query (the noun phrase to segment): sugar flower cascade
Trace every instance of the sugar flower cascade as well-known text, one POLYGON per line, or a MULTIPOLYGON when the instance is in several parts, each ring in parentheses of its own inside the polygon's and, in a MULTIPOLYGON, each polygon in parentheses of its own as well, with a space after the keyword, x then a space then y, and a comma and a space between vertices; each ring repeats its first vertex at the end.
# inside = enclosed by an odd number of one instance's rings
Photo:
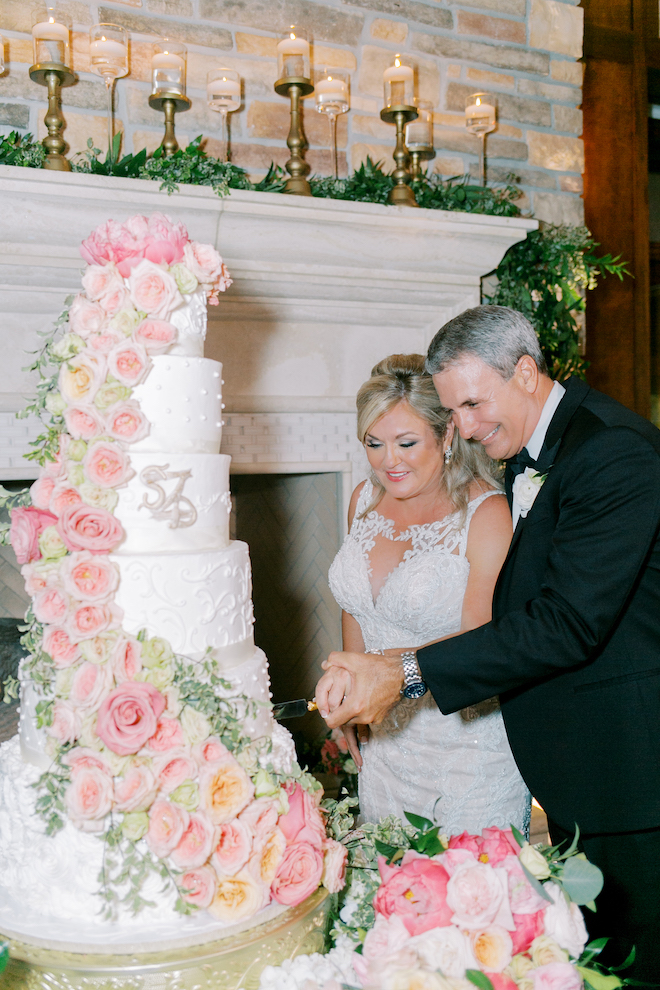
POLYGON ((84 291, 70 300, 34 366, 42 375, 34 410, 46 420, 33 457, 42 465, 28 496, 15 497, 9 536, 32 600, 24 642, 30 650, 22 671, 40 691, 35 711, 39 727, 46 730, 49 768, 39 780, 36 808, 53 834, 68 821, 83 832, 96 833, 107 850, 99 885, 108 918, 120 910, 140 911, 145 878, 154 873, 177 890, 177 910, 207 909, 219 921, 234 922, 250 917, 272 901, 285 905, 298 905, 323 882, 331 892, 342 888, 346 854, 343 846, 327 836, 319 807, 322 790, 294 761, 277 759, 269 736, 251 738, 243 728, 257 702, 232 693, 209 654, 201 660, 177 655, 154 628, 131 635, 122 627, 123 614, 115 601, 121 571, 111 557, 126 536, 116 513, 120 489, 132 479, 131 446, 148 436, 152 428, 134 391, 151 373, 154 355, 172 352, 179 342, 177 315, 200 288, 211 305, 232 282, 219 254, 212 246, 191 241, 183 225, 156 214, 102 225, 82 244, 84 291))

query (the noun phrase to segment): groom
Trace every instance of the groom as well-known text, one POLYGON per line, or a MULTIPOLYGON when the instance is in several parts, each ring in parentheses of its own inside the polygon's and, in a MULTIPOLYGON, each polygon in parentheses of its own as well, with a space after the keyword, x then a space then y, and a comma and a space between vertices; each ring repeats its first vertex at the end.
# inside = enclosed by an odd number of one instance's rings
MULTIPOLYGON (((581 826, 583 851, 606 875, 596 915, 585 911, 592 935, 614 936, 609 962, 621 961, 630 943, 637 945, 636 978, 660 981, 660 432, 651 424, 574 377, 562 384, 550 380, 533 328, 522 315, 506 307, 484 306, 466 311, 439 330, 428 349, 427 368, 462 437, 479 441, 493 458, 506 460, 505 486, 513 512, 514 537, 495 590, 491 623, 415 651, 418 669, 406 658, 405 679, 422 678, 443 713, 449 714, 498 694, 513 754, 530 789, 548 814, 553 843, 573 834, 575 821, 581 826)), ((379 722, 398 699, 405 680, 400 650, 388 650, 382 661, 360 654, 332 653, 315 696, 328 725, 379 722)))

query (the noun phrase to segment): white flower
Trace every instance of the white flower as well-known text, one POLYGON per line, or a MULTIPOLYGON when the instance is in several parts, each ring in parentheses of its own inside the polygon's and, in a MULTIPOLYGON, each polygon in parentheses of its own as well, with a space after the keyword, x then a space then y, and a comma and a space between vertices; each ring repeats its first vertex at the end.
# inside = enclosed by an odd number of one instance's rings
POLYGON ((451 925, 440 928, 431 929, 410 939, 408 945, 414 949, 421 964, 430 969, 439 969, 446 977, 463 976, 466 968, 478 969, 478 964, 473 951, 471 942, 461 930, 451 925))
POLYGON ((520 509, 521 518, 525 518, 532 506, 539 492, 547 477, 547 474, 541 474, 528 466, 524 472, 518 475, 515 480, 513 486, 513 496, 520 509))
POLYGON ((588 935, 582 914, 579 907, 575 904, 568 901, 560 887, 552 882, 544 884, 544 890, 551 896, 554 903, 546 908, 544 918, 545 934, 555 940, 563 949, 567 950, 572 958, 579 958, 588 939, 588 935))
POLYGON ((548 864, 544 856, 535 848, 526 841, 523 845, 519 854, 519 859, 522 864, 536 879, 541 880, 549 878, 551 874, 548 864))

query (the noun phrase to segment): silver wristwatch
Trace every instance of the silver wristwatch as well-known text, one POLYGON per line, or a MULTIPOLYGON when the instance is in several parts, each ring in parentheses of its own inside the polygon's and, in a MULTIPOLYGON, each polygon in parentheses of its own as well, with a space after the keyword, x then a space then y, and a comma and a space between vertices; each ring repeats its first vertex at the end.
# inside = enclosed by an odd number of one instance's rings
POLYGON ((405 651, 401 655, 404 679, 404 685, 401 691, 402 696, 411 699, 420 698, 427 692, 428 688, 421 675, 415 651, 405 651))

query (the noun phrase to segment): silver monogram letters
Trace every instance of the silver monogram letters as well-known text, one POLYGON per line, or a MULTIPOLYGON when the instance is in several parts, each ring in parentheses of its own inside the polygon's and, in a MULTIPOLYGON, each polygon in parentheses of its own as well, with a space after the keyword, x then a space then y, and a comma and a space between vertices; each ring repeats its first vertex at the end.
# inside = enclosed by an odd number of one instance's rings
POLYGON ((140 474, 140 479, 143 484, 153 491, 154 498, 150 501, 149 493, 145 493, 140 508, 144 507, 148 509, 154 519, 167 520, 170 528, 184 528, 193 525, 197 519, 197 512, 193 504, 183 493, 184 486, 191 474, 191 470, 179 471, 168 471, 169 464, 161 466, 147 466, 140 474), (158 482, 164 482, 176 479, 176 483, 168 495, 165 488, 158 482))

